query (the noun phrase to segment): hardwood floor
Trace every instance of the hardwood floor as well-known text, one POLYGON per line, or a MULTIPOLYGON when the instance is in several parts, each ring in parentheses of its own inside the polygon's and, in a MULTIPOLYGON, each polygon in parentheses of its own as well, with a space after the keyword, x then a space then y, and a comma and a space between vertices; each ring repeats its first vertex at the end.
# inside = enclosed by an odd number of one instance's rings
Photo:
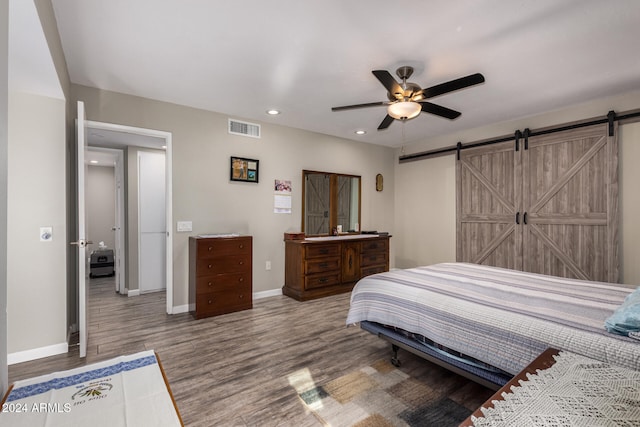
MULTIPOLYGON (((288 379, 296 372, 305 368, 316 382, 336 378, 358 368, 390 356, 389 344, 356 327, 346 327, 344 323, 349 304, 349 293, 306 302, 299 302, 283 295, 254 301, 254 309, 195 321, 189 314, 166 315, 164 292, 128 298, 115 293, 112 279, 92 279, 90 286, 88 354, 86 360, 79 360, 77 346, 73 346, 69 353, 10 366, 9 371, 10 382, 140 351, 154 349, 159 355, 183 420, 187 426, 320 426, 320 422, 303 407, 288 379)), ((402 370, 415 377, 450 389, 451 397, 472 411, 492 395, 492 391, 461 378, 406 352, 401 352, 402 370)))

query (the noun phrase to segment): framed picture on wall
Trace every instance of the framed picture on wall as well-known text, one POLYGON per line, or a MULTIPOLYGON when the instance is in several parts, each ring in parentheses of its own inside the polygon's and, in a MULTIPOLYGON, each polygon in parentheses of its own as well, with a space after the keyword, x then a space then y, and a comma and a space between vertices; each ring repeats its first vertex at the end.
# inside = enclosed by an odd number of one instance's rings
POLYGON ((237 157, 232 156, 230 159, 230 181, 237 181, 258 183, 259 175, 259 160, 237 157))

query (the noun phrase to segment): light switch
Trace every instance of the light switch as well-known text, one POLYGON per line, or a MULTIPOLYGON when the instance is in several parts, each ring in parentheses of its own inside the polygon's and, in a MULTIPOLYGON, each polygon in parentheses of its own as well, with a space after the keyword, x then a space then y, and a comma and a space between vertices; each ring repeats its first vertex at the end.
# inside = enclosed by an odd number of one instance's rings
POLYGON ((192 230, 192 221, 178 221, 177 224, 177 232, 191 232, 192 230))
POLYGON ((47 242, 52 241, 52 227, 40 227, 40 241, 43 242, 47 242))

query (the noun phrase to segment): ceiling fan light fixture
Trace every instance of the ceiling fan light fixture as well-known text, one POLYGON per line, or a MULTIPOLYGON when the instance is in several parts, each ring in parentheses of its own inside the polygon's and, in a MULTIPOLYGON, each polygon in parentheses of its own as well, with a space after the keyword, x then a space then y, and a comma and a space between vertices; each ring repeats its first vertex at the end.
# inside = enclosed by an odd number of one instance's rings
POLYGON ((387 109, 388 115, 398 120, 408 120, 414 118, 420 114, 422 107, 420 103, 409 101, 403 101, 390 104, 387 109))

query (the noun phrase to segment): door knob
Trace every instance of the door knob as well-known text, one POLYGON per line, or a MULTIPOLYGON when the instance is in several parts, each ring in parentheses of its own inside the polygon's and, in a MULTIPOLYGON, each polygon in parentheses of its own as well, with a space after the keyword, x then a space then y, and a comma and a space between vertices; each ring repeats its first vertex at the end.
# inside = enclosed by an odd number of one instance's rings
POLYGON ((79 240, 74 242, 70 242, 70 245, 76 245, 79 247, 83 248, 89 245, 93 244, 93 242, 89 240, 85 240, 81 239, 79 240))

